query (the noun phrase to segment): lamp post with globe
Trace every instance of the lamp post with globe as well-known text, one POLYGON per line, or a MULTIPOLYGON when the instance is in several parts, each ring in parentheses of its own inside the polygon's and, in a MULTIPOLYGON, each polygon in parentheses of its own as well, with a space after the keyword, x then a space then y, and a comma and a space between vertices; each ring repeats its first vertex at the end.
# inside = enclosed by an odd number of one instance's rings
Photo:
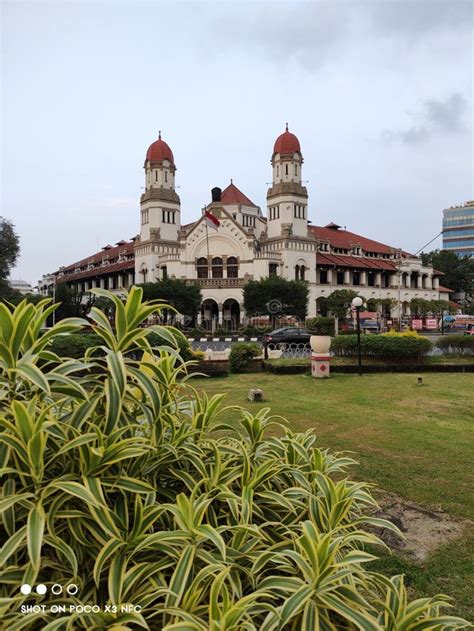
POLYGON ((352 308, 356 310, 357 335, 358 366, 359 375, 362 376, 361 351, 360 328, 360 310, 362 306, 363 302, 362 297, 356 296, 352 301, 352 308))

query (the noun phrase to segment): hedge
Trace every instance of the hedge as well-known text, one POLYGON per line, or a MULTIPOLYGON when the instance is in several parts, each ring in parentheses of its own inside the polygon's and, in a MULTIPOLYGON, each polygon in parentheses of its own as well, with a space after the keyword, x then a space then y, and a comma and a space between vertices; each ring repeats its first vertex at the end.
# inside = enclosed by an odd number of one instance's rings
MULTIPOLYGON (((76 333, 72 334, 68 334, 55 337, 49 349, 60 357, 66 357, 78 359, 83 357, 87 349, 96 346, 103 345, 104 341, 101 337, 93 333, 76 333)), ((199 359, 203 354, 194 352, 186 338, 176 336, 180 355, 184 362, 199 359)), ((147 338, 150 343, 154 348, 163 345, 163 339, 154 332, 150 332, 147 338)))
MULTIPOLYGON (((398 360, 409 359, 419 359, 428 354, 433 346, 430 340, 422 336, 414 336, 392 335, 361 335, 361 354, 365 357, 372 357, 384 359, 394 359, 398 360)), ((352 357, 357 355, 357 335, 348 335, 333 338, 331 348, 336 356, 350 356, 352 357)))
POLYGON ((451 354, 474 355, 474 336, 470 335, 449 335, 439 338, 436 342, 436 347, 444 351, 446 354, 451 354))
POLYGON ((262 351, 261 347, 255 343, 247 343, 243 342, 241 343, 237 343, 232 346, 229 358, 229 364, 230 372, 235 373, 243 372, 251 365, 251 361, 260 355, 261 355, 262 351))
POLYGON ((99 335, 92 333, 78 333, 74 334, 68 334, 57 336, 54 338, 49 349, 60 357, 65 357, 79 359, 83 357, 88 348, 104 344, 103 340, 99 335))

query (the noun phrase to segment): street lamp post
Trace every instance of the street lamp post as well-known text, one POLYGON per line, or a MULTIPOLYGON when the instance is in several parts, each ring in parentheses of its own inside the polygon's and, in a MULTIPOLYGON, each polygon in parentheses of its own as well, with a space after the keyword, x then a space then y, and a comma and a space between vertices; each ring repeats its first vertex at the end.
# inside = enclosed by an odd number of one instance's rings
POLYGON ((358 364, 359 376, 362 376, 361 350, 360 329, 360 310, 363 303, 363 299, 357 296, 352 300, 352 306, 356 311, 357 333, 357 338, 358 360, 358 364))

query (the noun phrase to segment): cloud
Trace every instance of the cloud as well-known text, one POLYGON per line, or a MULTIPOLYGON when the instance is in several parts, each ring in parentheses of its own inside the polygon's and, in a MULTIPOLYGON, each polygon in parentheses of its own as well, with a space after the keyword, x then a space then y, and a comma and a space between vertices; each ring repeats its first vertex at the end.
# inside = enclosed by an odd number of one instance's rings
POLYGON ((369 17, 371 21, 373 30, 383 36, 408 38, 414 40, 424 36, 451 30, 457 31, 472 28, 474 6, 470 0, 400 0, 397 1, 371 2, 369 8, 369 17))
POLYGON ((459 37, 461 33, 467 32, 470 39, 473 20, 474 6, 470 0, 317 0, 319 1, 286 3, 269 1, 256 4, 253 11, 227 10, 211 20, 212 41, 221 40, 220 52, 245 49, 251 53, 256 52, 279 66, 293 61, 305 69, 316 70, 342 56, 348 56, 360 47, 362 41, 370 42, 372 50, 386 40, 396 40, 398 44, 405 47, 423 44, 427 38, 436 38, 445 33, 459 37))
POLYGON ((399 141, 405 144, 419 144, 428 140, 437 133, 455 133, 466 128, 463 119, 468 106, 467 100, 462 93, 457 92, 452 94, 444 100, 439 100, 431 99, 424 102, 421 112, 411 117, 420 120, 419 124, 413 125, 404 130, 385 130, 382 135, 382 140, 395 141, 399 141))

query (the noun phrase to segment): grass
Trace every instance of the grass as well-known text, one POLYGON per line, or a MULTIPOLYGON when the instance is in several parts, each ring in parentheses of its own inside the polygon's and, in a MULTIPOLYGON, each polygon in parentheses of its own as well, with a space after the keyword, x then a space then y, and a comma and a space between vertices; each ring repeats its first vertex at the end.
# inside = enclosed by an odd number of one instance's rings
MULTIPOLYGON (((226 380, 195 379, 193 385, 211 394, 227 391, 226 403, 254 409, 269 405, 273 412, 287 418, 291 428, 300 431, 312 429, 318 437, 320 444, 334 451, 349 450, 360 464, 352 473, 352 477, 373 482, 383 489, 431 508, 441 508, 453 516, 474 520, 474 455, 473 440, 474 418, 474 374, 429 374, 423 376, 424 386, 417 386, 417 375, 397 374, 350 375, 336 374, 328 380, 315 380, 309 375, 277 375, 261 373, 229 376, 226 380), (265 399, 265 403, 250 403, 246 396, 251 387, 262 388, 265 399)), ((474 621, 474 590, 470 589, 474 583, 474 524, 467 527, 464 538, 439 548, 420 566, 395 556, 382 555, 377 568, 388 573, 404 572, 415 593, 420 596, 442 591, 453 596, 458 613, 474 621)), ((237 413, 229 412, 229 420, 237 421, 237 413)))

